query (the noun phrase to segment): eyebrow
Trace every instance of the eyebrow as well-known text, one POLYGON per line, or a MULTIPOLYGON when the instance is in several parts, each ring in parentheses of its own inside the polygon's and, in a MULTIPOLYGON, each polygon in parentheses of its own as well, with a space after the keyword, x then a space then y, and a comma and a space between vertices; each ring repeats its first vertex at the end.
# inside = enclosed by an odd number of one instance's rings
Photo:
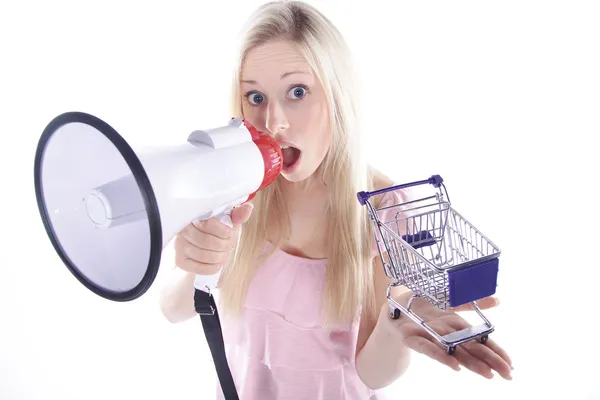
MULTIPOLYGON (((292 72, 287 72, 282 74, 280 78, 281 79, 283 79, 291 75, 296 74, 302 74, 309 75, 309 73, 301 71, 290 71, 292 72)), ((249 84, 256 84, 258 83, 254 80, 242 80, 241 82, 249 84)))

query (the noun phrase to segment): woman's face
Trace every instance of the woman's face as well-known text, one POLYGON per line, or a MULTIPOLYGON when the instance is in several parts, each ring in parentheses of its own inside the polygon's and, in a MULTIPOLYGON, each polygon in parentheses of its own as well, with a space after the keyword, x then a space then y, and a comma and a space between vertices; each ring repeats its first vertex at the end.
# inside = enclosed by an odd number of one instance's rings
POLYGON ((328 109, 324 92, 312 70, 301 54, 289 42, 280 41, 268 43, 253 49, 248 53, 242 65, 241 76, 242 110, 244 118, 259 130, 271 134, 283 148, 283 164, 282 174, 288 181, 297 182, 307 179, 315 172, 322 162, 331 144, 331 136, 328 109))

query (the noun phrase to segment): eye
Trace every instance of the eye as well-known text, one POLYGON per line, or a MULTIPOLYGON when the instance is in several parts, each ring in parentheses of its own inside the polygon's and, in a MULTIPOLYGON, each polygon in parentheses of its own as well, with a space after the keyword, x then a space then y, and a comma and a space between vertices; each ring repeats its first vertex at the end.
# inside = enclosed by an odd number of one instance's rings
POLYGON ((258 105, 262 103, 264 101, 264 97, 260 93, 254 92, 250 92, 245 95, 249 102, 254 105, 258 105))
POLYGON ((302 98, 306 96, 307 90, 305 87, 301 86, 296 86, 292 88, 289 93, 292 98, 294 99, 298 99, 302 98))

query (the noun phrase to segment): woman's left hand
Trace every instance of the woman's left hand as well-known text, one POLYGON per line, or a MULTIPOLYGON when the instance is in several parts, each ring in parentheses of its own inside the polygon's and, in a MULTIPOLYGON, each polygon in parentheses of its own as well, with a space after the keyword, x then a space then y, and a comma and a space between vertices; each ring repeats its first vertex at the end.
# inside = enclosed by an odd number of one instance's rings
MULTIPOLYGON (((406 346, 456 370, 460 370, 459 365, 463 365, 468 369, 487 378, 493 378, 492 370, 497 371, 499 375, 506 379, 511 379, 512 362, 505 351, 489 337, 485 345, 480 343, 475 339, 457 346, 455 355, 449 355, 441 344, 422 327, 401 313, 400 319, 392 320, 389 316, 393 329, 403 337, 406 346)), ((411 305, 411 310, 421 318, 429 326, 441 336, 472 326, 455 312, 472 310, 469 305, 446 311, 441 310, 421 298, 415 298, 411 305)), ((479 309, 487 309, 495 306, 500 302, 495 298, 489 297, 476 301, 479 309)), ((394 299, 401 305, 406 307, 413 293, 408 291, 394 299)), ((389 313, 389 304, 385 303, 384 307, 389 313)))

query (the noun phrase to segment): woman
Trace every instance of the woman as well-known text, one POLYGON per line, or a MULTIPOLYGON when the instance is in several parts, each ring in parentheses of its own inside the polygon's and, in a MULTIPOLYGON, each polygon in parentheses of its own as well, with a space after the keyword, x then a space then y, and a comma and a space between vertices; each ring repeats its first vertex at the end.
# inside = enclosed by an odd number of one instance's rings
MULTIPOLYGON (((251 16, 244 38, 233 88, 233 115, 246 119, 258 129, 271 134, 282 146, 284 166, 281 176, 270 186, 259 193, 252 202, 235 209, 231 216, 234 227, 230 228, 214 219, 190 225, 178 235, 175 244, 177 266, 187 274, 164 288, 161 306, 166 317, 174 323, 196 316, 193 305, 194 274, 209 275, 221 272, 219 283, 219 305, 228 360, 241 399, 379 399, 377 390, 391 384, 407 370, 411 348, 457 370, 460 364, 481 375, 491 378, 493 369, 505 378, 510 379, 510 358, 491 339, 486 346, 473 342, 459 347, 454 357, 449 355, 421 328, 403 315, 396 321, 389 317, 385 291, 390 282, 386 277, 373 240, 366 209, 356 200, 356 192, 391 186, 394 182, 363 164, 357 119, 352 65, 345 42, 335 27, 317 10, 300 1, 266 3, 251 16)), ((453 312, 442 312, 423 302, 415 301, 412 307, 441 331, 453 331, 469 325, 453 312)), ((396 190, 373 200, 380 206, 406 201, 407 192, 396 190)), ((405 288, 396 288, 395 299, 406 306, 410 295, 405 288)), ((495 299, 485 299, 479 303, 483 308, 495 305, 495 299)))

